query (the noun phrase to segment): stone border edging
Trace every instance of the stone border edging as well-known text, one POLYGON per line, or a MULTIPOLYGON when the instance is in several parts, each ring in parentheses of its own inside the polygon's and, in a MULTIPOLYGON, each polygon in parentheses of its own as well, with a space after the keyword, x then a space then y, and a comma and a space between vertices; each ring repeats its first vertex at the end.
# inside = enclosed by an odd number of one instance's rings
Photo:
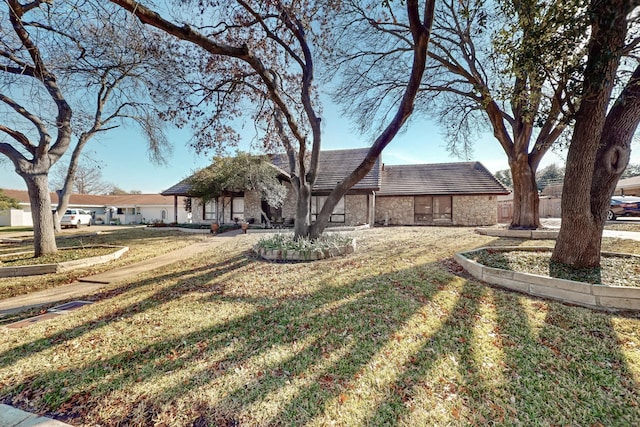
POLYGON ((500 237, 521 238, 537 240, 552 239, 557 239, 559 230, 544 229, 528 230, 522 230, 499 228, 476 228, 475 231, 482 235, 485 235, 495 237, 500 237))
MULTIPOLYGON (((455 254, 455 259, 473 276, 477 279, 488 283, 534 296, 545 297, 590 308, 607 311, 620 311, 625 310, 640 311, 640 287, 628 287, 597 284, 596 285, 569 280, 499 269, 485 266, 464 256, 465 253, 471 253, 483 250, 505 251, 512 250, 527 250, 531 251, 540 250, 550 250, 554 248, 542 247, 483 247, 468 252, 455 254)), ((635 255, 603 252, 604 255, 634 256, 635 255)))
POLYGON ((333 248, 321 251, 317 251, 311 252, 289 251, 277 249, 272 249, 258 248, 254 247, 254 251, 262 258, 271 261, 314 261, 333 257, 346 255, 355 252, 356 246, 356 240, 352 239, 351 243, 338 248, 333 248))
MULTIPOLYGON (((83 248, 94 247, 119 248, 118 250, 110 254, 51 264, 43 264, 27 266, 0 267, 0 277, 12 277, 27 276, 66 272, 74 269, 106 263, 117 259, 130 249, 125 246, 99 245, 84 246, 83 248)), ((78 249, 83 247, 70 247, 65 249, 78 249)))

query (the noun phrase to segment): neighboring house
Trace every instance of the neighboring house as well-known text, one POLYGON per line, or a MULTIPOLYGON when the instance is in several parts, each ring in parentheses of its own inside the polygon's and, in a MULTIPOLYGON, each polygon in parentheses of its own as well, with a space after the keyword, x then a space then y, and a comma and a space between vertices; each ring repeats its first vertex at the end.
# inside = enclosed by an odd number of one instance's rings
MULTIPOLYGON (((130 224, 160 222, 171 222, 173 217, 177 217, 179 222, 189 222, 188 214, 185 210, 182 198, 176 199, 155 194, 96 195, 72 194, 67 207, 83 209, 91 212, 95 222, 109 223, 130 224), (177 208, 173 203, 178 203, 177 208)), ((22 209, 13 209, 0 213, 0 226, 32 226, 31 209, 27 190, 2 190, 5 194, 18 200, 22 209)), ((57 193, 51 192, 52 211, 56 208, 58 201, 57 193)))
MULTIPOLYGON (((497 220, 497 196, 509 193, 483 165, 477 162, 391 166, 385 165, 378 159, 370 172, 359 182, 351 188, 334 209, 330 219, 330 225, 386 224, 395 225, 413 225, 442 224, 475 226, 495 224, 497 220)), ((262 211, 274 222, 291 223, 295 215, 295 195, 291 186, 284 204, 279 210, 268 206, 252 191, 229 193, 204 204, 199 199, 193 199, 193 221, 229 223, 241 220, 252 222, 264 222, 262 211)), ((319 159, 319 173, 312 190, 311 213, 312 222, 321 208, 327 196, 335 186, 361 163, 369 149, 321 151, 319 159)), ((188 178, 162 192, 164 196, 189 197, 188 178)), ((285 155, 274 155, 271 162, 282 171, 281 178, 288 186, 288 162, 285 155)))
POLYGON ((640 176, 633 177, 624 179, 620 179, 617 184, 614 195, 619 195, 640 196, 640 176))

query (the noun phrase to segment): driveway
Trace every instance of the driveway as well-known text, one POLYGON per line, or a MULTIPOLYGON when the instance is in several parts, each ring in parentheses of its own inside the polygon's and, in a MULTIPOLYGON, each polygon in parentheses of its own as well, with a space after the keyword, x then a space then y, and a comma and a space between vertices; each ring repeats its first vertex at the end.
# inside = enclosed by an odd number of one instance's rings
MULTIPOLYGON (((640 241, 640 232, 609 230, 605 229, 603 233, 604 237, 616 238, 634 240, 640 241)), ((554 229, 559 229, 561 225, 561 218, 545 218, 541 219, 541 223, 544 227, 554 229)), ((624 217, 626 218, 620 218, 615 221, 608 221, 607 224, 618 224, 631 223, 640 224, 640 218, 624 217)))

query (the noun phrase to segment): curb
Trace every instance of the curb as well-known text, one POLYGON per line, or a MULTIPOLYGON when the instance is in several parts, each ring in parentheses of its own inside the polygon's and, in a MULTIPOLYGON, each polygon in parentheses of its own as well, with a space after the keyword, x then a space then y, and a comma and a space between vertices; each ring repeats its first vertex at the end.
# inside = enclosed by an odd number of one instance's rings
POLYGON ((70 425, 53 419, 41 416, 24 411, 5 404, 0 404, 0 426, 5 427, 71 427, 70 425))

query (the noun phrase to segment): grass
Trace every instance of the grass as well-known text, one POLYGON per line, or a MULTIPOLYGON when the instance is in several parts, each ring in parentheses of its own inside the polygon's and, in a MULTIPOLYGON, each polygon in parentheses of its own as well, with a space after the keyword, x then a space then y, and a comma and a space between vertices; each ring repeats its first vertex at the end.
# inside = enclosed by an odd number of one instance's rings
POLYGON ((399 227, 356 232, 358 251, 348 257, 300 264, 262 262, 250 254, 258 236, 241 235, 194 259, 168 266, 119 288, 106 290, 103 300, 66 315, 19 330, 5 330, 0 345, 0 400, 18 407, 55 416, 74 425, 266 426, 271 425, 347 426, 414 425, 585 425, 628 426, 640 419, 640 319, 592 311, 491 288, 465 276, 451 258, 455 252, 490 245, 514 244, 508 240, 476 235, 471 229, 399 227))
POLYGON ((550 261, 552 250, 528 251, 504 251, 488 249, 466 254, 466 257, 487 266, 502 269, 547 276, 593 284, 601 284, 613 286, 626 286, 635 287, 640 286, 640 258, 626 256, 614 256, 602 255, 600 268, 590 268, 576 269, 550 261))
POLYGON ((33 227, 29 226, 0 226, 0 233, 4 233, 23 232, 33 231, 33 227))
MULTIPOLYGON (((6 298, 50 288, 75 281, 79 277, 97 273, 154 257, 185 246, 202 239, 202 235, 195 235, 178 231, 156 230, 146 230, 142 228, 117 228, 112 231, 96 235, 76 234, 64 234, 57 237, 58 248, 98 245, 128 246, 130 250, 117 260, 108 263, 85 268, 76 269, 72 271, 42 276, 30 276, 0 280, 0 298, 6 298)), ((32 243, 2 243, 0 247, 0 256, 12 253, 33 250, 32 243)))

